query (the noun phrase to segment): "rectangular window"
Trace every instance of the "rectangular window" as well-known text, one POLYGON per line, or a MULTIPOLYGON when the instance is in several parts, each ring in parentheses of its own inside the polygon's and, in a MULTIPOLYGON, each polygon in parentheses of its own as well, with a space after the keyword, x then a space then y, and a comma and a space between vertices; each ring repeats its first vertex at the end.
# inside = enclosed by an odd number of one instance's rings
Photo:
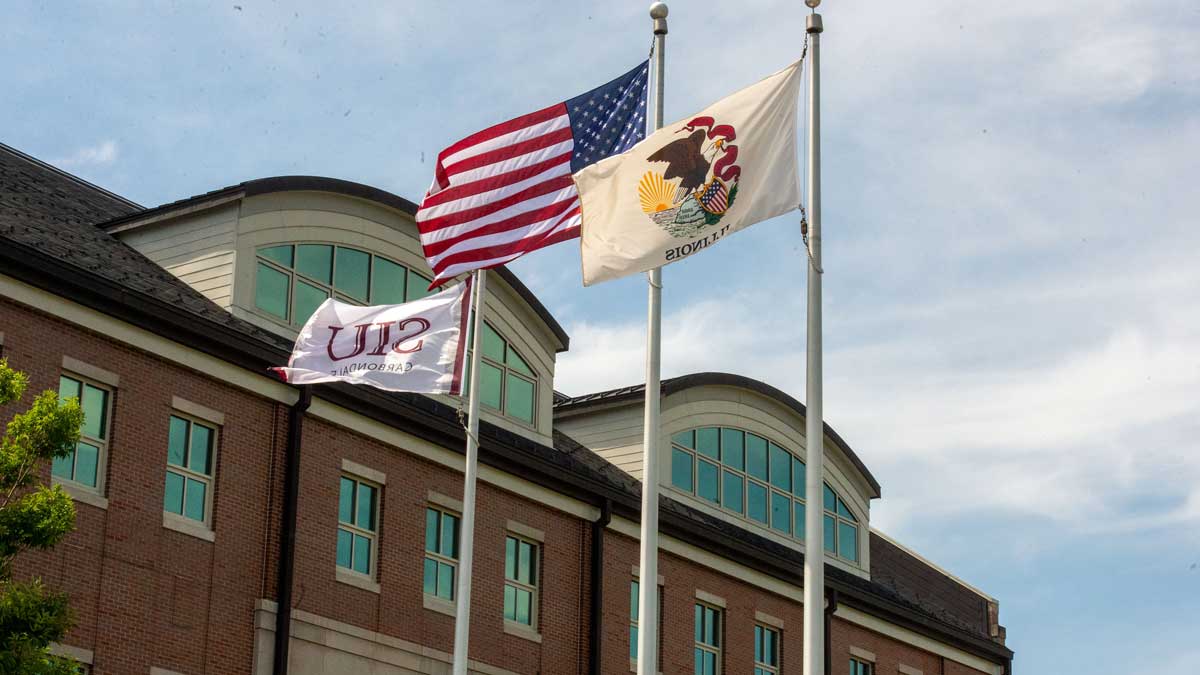
POLYGON ((216 442, 217 431, 215 427, 177 413, 169 417, 167 465, 164 495, 164 511, 205 524, 211 523, 216 442))
MULTIPOLYGON (((630 609, 630 627, 629 656, 631 664, 636 664, 638 653, 638 647, 640 616, 640 585, 639 580, 635 578, 631 584, 630 609)), ((663 586, 659 585, 657 589, 658 607, 659 607, 658 616, 659 635, 661 636, 663 599, 663 586)), ((660 649, 658 655, 658 664, 660 672, 662 668, 662 650, 660 649)))
POLYGON ((536 624, 536 615, 538 600, 538 579, 539 545, 518 537, 510 535, 505 538, 505 564, 504 615, 506 620, 532 627, 536 624))
POLYGON ((866 661, 861 661, 852 657, 849 661, 849 675, 874 675, 874 664, 866 661))
POLYGON ((455 580, 459 551, 459 516, 435 507, 427 507, 426 513, 424 574, 424 593, 450 601, 455 600, 455 580))
POLYGON ((344 475, 340 477, 337 541, 337 566, 368 576, 374 575, 378 518, 379 488, 360 479, 344 475))
POLYGON ((74 375, 62 375, 60 379, 59 398, 64 401, 73 398, 78 400, 84 414, 84 420, 80 432, 80 439, 67 456, 55 458, 52 464, 52 476, 83 486, 100 493, 107 453, 110 417, 111 391, 96 383, 74 375))
POLYGON ((694 675, 719 675, 721 671, 721 611, 714 607, 701 603, 695 603, 694 654, 694 675))
POLYGON ((779 671, 779 633, 774 629, 761 625, 755 625, 754 629, 755 649, 755 660, 754 675, 777 675, 779 671))

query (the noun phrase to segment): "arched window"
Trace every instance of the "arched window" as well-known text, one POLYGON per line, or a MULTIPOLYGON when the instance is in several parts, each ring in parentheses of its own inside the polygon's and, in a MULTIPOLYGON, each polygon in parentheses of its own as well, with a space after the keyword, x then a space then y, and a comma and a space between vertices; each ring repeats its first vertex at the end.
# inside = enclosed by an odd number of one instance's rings
MULTIPOLYGON (((534 424, 536 412, 537 386, 537 375, 511 344, 506 340, 489 324, 485 322, 482 343, 480 390, 480 401, 483 406, 496 410, 507 416, 530 425, 534 424)), ((468 332, 468 345, 472 345, 473 325, 468 332)), ((468 367, 464 376, 465 381, 470 383, 468 367)))
POLYGON ((304 243, 276 245, 258 249, 255 286, 255 306, 258 310, 295 326, 302 326, 321 303, 331 295, 342 301, 360 305, 401 303, 425 297, 430 280, 389 259, 361 250, 332 244, 304 243))
MULTIPOLYGON (((789 537, 802 541, 805 537, 806 481, 805 464, 792 452, 758 435, 738 429, 723 427, 704 427, 676 434, 672 438, 671 482, 674 487, 711 502, 728 512, 789 537)), ((850 510, 829 485, 825 483, 826 503, 825 524, 825 548, 837 555, 852 561, 858 561, 858 525, 850 510), (829 495, 834 495, 830 511, 829 495)))

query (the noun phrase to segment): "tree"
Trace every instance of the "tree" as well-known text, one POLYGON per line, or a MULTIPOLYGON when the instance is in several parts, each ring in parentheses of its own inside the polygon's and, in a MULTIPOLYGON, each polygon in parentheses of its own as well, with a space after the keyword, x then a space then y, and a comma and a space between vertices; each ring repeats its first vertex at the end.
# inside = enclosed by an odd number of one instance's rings
MULTIPOLYGON (((30 409, 13 417, 6 427, 0 446, 0 675, 65 675, 77 672, 78 663, 48 654, 49 643, 61 641, 73 623, 65 594, 48 589, 37 579, 24 583, 13 581, 13 562, 17 554, 28 549, 48 549, 56 545, 74 528, 75 512, 72 499, 58 486, 49 487, 38 482, 43 464, 69 454, 79 440, 83 414, 77 399, 61 401, 54 391, 45 391, 35 399, 30 409)), ((28 384, 27 375, 9 368, 6 359, 0 359, 0 406, 20 401, 28 384)))

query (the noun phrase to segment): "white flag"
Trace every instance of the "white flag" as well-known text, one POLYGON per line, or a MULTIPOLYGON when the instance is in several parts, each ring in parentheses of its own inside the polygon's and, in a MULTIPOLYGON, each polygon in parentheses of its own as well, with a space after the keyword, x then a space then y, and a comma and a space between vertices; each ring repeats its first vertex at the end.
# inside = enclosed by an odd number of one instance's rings
POLYGON ((373 386, 384 390, 455 395, 461 393, 466 350, 466 325, 470 312, 470 279, 431 296, 403 304, 365 307, 343 303, 331 298, 322 303, 301 330, 287 367, 272 368, 291 385, 339 381, 373 386))
POLYGON ((799 205, 796 132, 796 108, 801 69, 798 62, 759 82, 723 99, 698 114, 659 130, 625 153, 605 159, 573 175, 582 203, 582 258, 584 286, 663 266, 693 254, 751 224, 795 210, 799 205))

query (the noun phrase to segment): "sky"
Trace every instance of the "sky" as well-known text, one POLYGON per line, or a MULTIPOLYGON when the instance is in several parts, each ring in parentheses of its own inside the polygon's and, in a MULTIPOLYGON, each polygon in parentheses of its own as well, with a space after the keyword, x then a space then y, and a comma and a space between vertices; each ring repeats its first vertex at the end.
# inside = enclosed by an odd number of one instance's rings
MULTIPOLYGON (((822 46, 825 417, 855 449, 884 487, 871 524, 999 599, 1017 674, 1192 672, 1200 658, 1200 208, 1200 5, 1191 0, 1059 0, 1039 3, 825 0, 822 46)), ((291 174, 325 175, 374 185, 417 201, 432 179, 432 159, 442 147, 482 127, 580 94, 645 59, 651 39, 646 2, 396 2, 30 3, 6 2, 0 33, 0 140, 149 207, 253 178, 291 174)), ((762 379, 804 400, 806 264, 794 213, 754 226, 664 271, 663 375, 726 370, 762 379)), ((666 119, 675 121, 799 58, 804 40, 803 3, 760 0, 720 3, 675 1, 670 9, 665 86, 666 119)), ((646 281, 639 276, 582 289, 577 247, 564 243, 511 265, 571 334, 571 350, 559 359, 555 388, 573 395, 641 381, 644 371, 646 281)))

